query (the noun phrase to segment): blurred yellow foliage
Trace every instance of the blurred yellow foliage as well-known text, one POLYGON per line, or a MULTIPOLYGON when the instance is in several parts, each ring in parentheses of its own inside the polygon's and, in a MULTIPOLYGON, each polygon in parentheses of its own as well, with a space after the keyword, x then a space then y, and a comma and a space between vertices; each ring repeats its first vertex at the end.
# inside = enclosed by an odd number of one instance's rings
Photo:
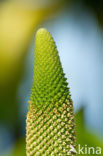
POLYGON ((48 13, 49 9, 45 8, 46 9, 37 9, 35 5, 35 7, 28 6, 24 4, 24 5, 20 3, 2 3, 0 7, 0 85, 6 85, 6 83, 9 83, 14 78, 18 68, 21 62, 20 62, 23 57, 29 42, 34 30, 36 27, 44 17, 48 15, 48 13))

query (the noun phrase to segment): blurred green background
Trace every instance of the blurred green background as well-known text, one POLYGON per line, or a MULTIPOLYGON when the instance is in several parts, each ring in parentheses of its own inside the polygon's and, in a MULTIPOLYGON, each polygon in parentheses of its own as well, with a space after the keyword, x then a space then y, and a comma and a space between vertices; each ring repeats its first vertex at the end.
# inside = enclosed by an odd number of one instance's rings
POLYGON ((102 156, 103 154, 103 82, 102 84, 103 76, 103 0, 77 0, 79 1, 71 0, 23 0, 19 1, 13 0, 1 0, 0 3, 0 156, 25 156, 25 123, 28 106, 27 102, 29 99, 31 86, 32 86, 33 69, 34 59, 34 48, 35 32, 38 28, 43 27, 47 28, 52 34, 57 45, 62 64, 65 72, 68 79, 70 89, 74 103, 74 110, 75 112, 76 124, 77 144, 81 144, 83 146, 87 145, 90 147, 96 147, 98 146, 102 148, 102 156))

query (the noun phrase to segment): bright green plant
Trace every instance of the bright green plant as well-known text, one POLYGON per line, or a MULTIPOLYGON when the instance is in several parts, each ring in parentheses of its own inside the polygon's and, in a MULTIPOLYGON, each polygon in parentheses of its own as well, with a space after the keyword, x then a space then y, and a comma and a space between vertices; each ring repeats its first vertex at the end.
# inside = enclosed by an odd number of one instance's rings
POLYGON ((27 122, 26 131, 26 152, 27 156, 50 156, 48 155, 54 156, 58 155, 61 156, 71 155, 71 156, 76 154, 72 152, 71 153, 70 146, 71 144, 75 149, 76 147, 75 128, 74 117, 73 108, 73 104, 71 98, 70 93, 66 79, 61 64, 57 49, 53 39, 50 34, 47 30, 42 28, 43 29, 39 29, 36 35, 35 48, 34 74, 33 81, 33 85, 31 93, 31 95, 29 103, 29 111, 27 115, 27 117, 26 124, 27 122))

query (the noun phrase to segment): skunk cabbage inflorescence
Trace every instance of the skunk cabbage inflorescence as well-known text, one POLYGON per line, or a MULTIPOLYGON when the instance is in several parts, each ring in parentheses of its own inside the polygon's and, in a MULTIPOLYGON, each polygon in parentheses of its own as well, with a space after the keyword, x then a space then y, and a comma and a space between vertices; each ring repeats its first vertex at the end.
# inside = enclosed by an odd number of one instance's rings
POLYGON ((55 43, 51 35, 46 29, 42 28, 37 31, 35 43, 35 50, 34 71, 33 84, 29 104, 29 110, 27 116, 26 125, 27 123, 26 130, 26 152, 27 156, 65 156, 69 155, 71 156, 76 154, 71 150, 70 149, 71 145, 72 146, 76 149, 75 127, 73 109, 73 105, 70 94, 67 81, 66 80, 65 75, 63 71, 58 53, 55 43))

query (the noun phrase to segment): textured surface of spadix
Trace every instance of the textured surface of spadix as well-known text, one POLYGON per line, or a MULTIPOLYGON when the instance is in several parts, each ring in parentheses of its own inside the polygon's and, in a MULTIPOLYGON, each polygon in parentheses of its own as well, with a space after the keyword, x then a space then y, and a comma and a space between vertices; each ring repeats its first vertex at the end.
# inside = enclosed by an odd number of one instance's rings
POLYGON ((50 102, 52 99, 57 101, 62 97, 68 95, 68 92, 67 83, 63 73, 63 71, 58 54, 55 44, 49 32, 48 33, 45 29, 41 29, 37 32, 36 36, 35 47, 35 52, 34 71, 34 77, 32 91, 31 100, 35 102, 35 104, 39 105, 44 103, 45 106, 46 102, 50 102))
POLYGON ((45 29, 39 29, 36 35, 35 46, 34 74, 32 90, 29 105, 29 111, 27 116, 26 139, 26 144, 27 156, 50 156, 48 155, 55 156, 59 155, 61 156, 72 155, 76 155, 73 153, 69 152, 70 150, 70 145, 72 145, 75 149, 75 130, 74 121, 73 106, 68 87, 67 86, 68 84, 64 75, 60 60, 56 46, 50 33, 45 29))

